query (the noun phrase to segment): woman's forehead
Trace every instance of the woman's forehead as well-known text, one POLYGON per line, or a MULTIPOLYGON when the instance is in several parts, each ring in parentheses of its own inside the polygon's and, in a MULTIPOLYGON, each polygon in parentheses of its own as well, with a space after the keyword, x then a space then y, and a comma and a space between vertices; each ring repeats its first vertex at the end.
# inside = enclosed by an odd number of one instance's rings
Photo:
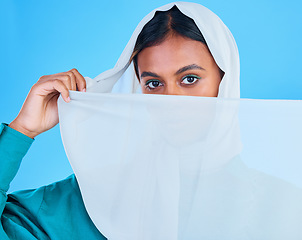
POLYGON ((197 63, 201 64, 205 67, 212 64, 213 59, 206 45, 200 42, 178 36, 167 38, 164 42, 161 43, 161 44, 143 49, 138 55, 138 65, 139 69, 146 68, 162 68, 167 69, 172 68, 179 69, 179 68, 193 63, 197 64, 197 63))

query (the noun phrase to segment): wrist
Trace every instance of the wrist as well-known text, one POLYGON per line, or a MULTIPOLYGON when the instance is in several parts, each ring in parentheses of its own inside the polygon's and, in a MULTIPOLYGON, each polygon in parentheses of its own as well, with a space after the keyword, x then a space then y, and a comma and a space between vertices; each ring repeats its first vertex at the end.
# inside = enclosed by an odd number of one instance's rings
POLYGON ((9 127, 29 137, 33 139, 40 133, 38 133, 34 132, 27 129, 20 124, 15 120, 11 122, 8 126, 9 127))

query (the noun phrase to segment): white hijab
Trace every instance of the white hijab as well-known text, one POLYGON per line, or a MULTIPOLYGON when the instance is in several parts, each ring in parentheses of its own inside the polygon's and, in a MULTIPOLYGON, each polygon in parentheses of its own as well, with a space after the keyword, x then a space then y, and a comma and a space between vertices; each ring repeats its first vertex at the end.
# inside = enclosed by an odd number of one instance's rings
MULTIPOLYGON (((77 178, 86 209, 91 219, 103 235, 109 239, 127 240, 180 239, 268 239, 283 239, 298 233, 296 225, 288 224, 289 219, 301 219, 302 211, 295 208, 302 200, 301 193, 284 184, 278 185, 275 180, 247 168, 240 160, 241 144, 238 117, 238 108, 243 106, 243 122, 254 123, 262 113, 256 103, 239 101, 239 55, 233 36, 220 19, 208 9, 198 4, 185 2, 175 2, 151 11, 138 25, 114 68, 102 73, 94 79, 87 78, 87 93, 71 92, 71 102, 67 104, 60 98, 59 105, 60 127, 65 150, 77 178), (171 9, 175 4, 182 13, 193 19, 202 33, 217 64, 225 73, 220 85, 218 98, 203 98, 195 97, 131 94, 139 92, 139 85, 135 75, 133 66, 129 61, 138 35, 146 23, 151 20, 156 11, 165 11, 171 9), (273 196, 281 196, 285 192, 288 197, 285 203, 271 204, 272 197, 265 194, 267 185, 271 186, 273 196), (273 217, 275 226, 264 234, 258 225, 267 227, 273 217), (268 209, 271 214, 286 209, 281 215, 263 214, 268 209), (280 193, 273 189, 287 189, 280 193), (289 214, 283 214, 290 209, 289 214), (276 229, 282 229, 276 234, 276 229), (290 208, 287 202, 291 202, 290 208)), ((276 111, 276 116, 282 113, 281 108, 276 111)), ((272 106, 269 102, 259 106, 272 106)), ((260 163, 267 160, 260 156, 260 163)))
POLYGON ((184 14, 193 19, 203 35, 214 58, 217 64, 225 73, 219 88, 219 97, 224 98, 240 98, 240 82, 239 77, 240 73, 239 56, 236 43, 230 31, 220 19, 220 18, 211 11, 200 4, 185 2, 174 2, 155 9, 142 19, 134 31, 128 43, 117 62, 114 68, 104 72, 99 75, 94 79, 86 78, 88 83, 87 90, 90 92, 95 92, 102 93, 111 92, 115 84, 118 84, 117 88, 120 93, 134 93, 138 91, 139 83, 137 79, 132 65, 129 66, 129 60, 133 51, 136 41, 136 40, 144 25, 152 19, 156 11, 166 11, 175 6, 184 14), (120 77, 127 71, 127 76, 123 78, 120 77))

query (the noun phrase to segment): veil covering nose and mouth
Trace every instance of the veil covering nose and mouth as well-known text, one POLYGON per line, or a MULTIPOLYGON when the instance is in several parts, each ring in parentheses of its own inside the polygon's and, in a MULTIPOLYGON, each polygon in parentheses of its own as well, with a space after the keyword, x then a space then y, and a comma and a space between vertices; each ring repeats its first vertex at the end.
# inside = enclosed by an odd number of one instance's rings
POLYGON ((67 104, 60 97, 59 110, 61 133, 66 152, 78 181, 85 206, 90 217, 101 233, 108 239, 142 239, 146 240, 161 239, 298 239, 302 234, 300 225, 302 218, 301 202, 302 198, 301 187, 300 175, 301 165, 297 165, 297 159, 302 159, 302 154, 299 144, 299 137, 302 133, 300 125, 302 114, 296 111, 302 104, 298 101, 276 101, 240 100, 239 75, 239 55, 235 41, 229 30, 215 14, 199 4, 184 2, 174 2, 166 5, 152 11, 139 23, 114 68, 104 72, 93 79, 87 78, 87 93, 70 92, 71 102, 67 104), (219 68, 224 71, 217 98, 181 96, 149 95, 140 94, 140 86, 130 59, 138 36, 145 24, 149 22, 157 11, 168 11, 175 5, 184 15, 192 18, 204 37, 211 53, 219 68), (282 171, 276 170, 275 165, 282 166, 282 171), (286 130, 281 132, 280 125, 286 130), (283 164, 290 162, 290 167, 283 164))

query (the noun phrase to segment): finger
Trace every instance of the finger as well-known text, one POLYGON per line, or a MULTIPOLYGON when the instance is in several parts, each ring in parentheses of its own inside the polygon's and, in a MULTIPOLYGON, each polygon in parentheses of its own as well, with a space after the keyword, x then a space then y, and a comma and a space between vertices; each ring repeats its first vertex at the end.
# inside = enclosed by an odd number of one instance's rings
POLYGON ((73 87, 71 83, 71 78, 68 74, 64 73, 56 73, 58 74, 47 75, 41 76, 37 83, 39 85, 50 81, 50 82, 54 80, 59 80, 63 82, 66 86, 67 88, 71 90, 73 87))
POLYGON ((63 100, 66 102, 70 102, 69 91, 69 90, 65 84, 59 79, 54 79, 56 80, 51 80, 47 82, 48 88, 48 89, 53 91, 54 90, 58 92, 62 95, 63 100))
POLYGON ((53 77, 47 81, 59 80, 64 84, 65 84, 68 89, 71 90, 73 89, 71 78, 67 73, 62 73, 54 75, 53 76, 53 77))
POLYGON ((37 83, 43 83, 51 79, 53 75, 44 75, 40 77, 37 83))
POLYGON ((71 86, 70 90, 76 91, 77 90, 76 77, 74 73, 69 71, 68 72, 64 73, 68 75, 70 80, 71 86))
POLYGON ((41 76, 38 81, 38 83, 42 83, 47 81, 55 79, 59 76, 63 76, 65 74, 63 73, 55 73, 57 74, 45 75, 41 76))
POLYGON ((73 90, 86 91, 86 81, 84 77, 79 73, 77 69, 74 68, 66 72, 53 74, 49 75, 45 75, 39 78, 38 83, 42 83, 55 79, 59 79, 63 81, 66 85, 68 89, 73 90))
MULTIPOLYGON (((59 93, 61 94, 65 102, 69 102, 70 101, 69 94, 69 90, 65 84, 59 79, 54 79, 41 83, 37 83, 31 88, 31 92, 35 95, 41 96, 41 97, 45 98, 54 94, 59 93)), ((31 95, 30 93, 29 96, 31 95)))
POLYGON ((76 83, 77 85, 77 89, 80 91, 84 91, 85 93, 86 89, 86 81, 84 77, 79 73, 77 69, 73 68, 75 69, 72 69, 68 72, 72 72, 75 76, 76 83))

